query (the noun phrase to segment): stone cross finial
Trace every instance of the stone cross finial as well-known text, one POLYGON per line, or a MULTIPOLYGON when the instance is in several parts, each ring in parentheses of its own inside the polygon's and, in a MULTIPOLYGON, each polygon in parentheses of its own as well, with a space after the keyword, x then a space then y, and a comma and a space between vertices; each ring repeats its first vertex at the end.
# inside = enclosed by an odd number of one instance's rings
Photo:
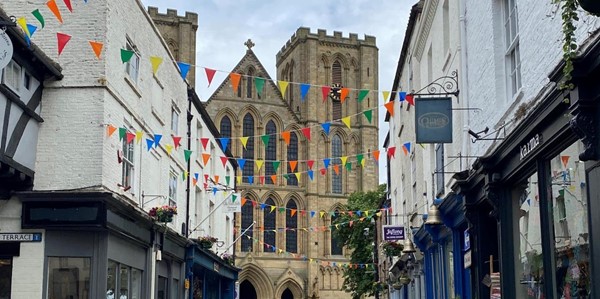
POLYGON ((251 39, 249 39, 243 44, 248 47, 248 50, 251 50, 252 47, 255 46, 255 42, 254 44, 251 39))

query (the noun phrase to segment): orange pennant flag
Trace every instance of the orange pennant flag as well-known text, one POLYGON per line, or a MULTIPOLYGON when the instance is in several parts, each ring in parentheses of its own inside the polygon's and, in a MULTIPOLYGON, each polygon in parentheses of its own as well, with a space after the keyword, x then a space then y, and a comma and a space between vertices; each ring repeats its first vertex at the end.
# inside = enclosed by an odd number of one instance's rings
POLYGON ((112 134, 114 134, 117 128, 112 125, 108 125, 107 127, 107 131, 108 137, 111 137, 112 134))
POLYGON ((217 183, 218 185, 219 181, 219 177, 220 179, 219 175, 215 175, 214 177, 215 183, 217 183))
POLYGON ((339 175, 339 164, 337 164, 333 166, 334 172, 337 174, 335 175, 339 175))
POLYGON ((344 103, 345 100, 348 95, 350 90, 348 89, 350 88, 342 88, 341 90, 340 99, 341 103, 344 103))
POLYGON ((289 146, 290 140, 290 136, 291 138, 290 131, 283 131, 281 134, 281 135, 284 140, 287 146, 288 144, 289 146))
POLYGON ((296 168, 297 165, 297 161, 289 161, 289 165, 290 165, 291 172, 294 172, 296 168))
POLYGON ((203 153, 202 155, 204 166, 206 166, 211 156, 209 153, 203 153))
POLYGON ((248 199, 244 197, 244 198, 241 199, 241 206, 244 206, 247 200, 248 199))
POLYGON ((230 73, 230 79, 234 94, 237 92, 241 77, 241 75, 237 73, 230 73))
POLYGON ((51 0, 46 3, 48 7, 52 12, 61 24, 62 22, 63 24, 63 20, 59 9, 55 1, 56 0, 51 0))
POLYGON ((390 102, 389 102, 384 105, 390 114, 390 116, 393 116, 394 114, 394 103, 396 102, 392 101, 390 102))
POLYGON ((297 210, 295 209, 291 209, 291 215, 292 217, 296 214, 297 210))
POLYGON ((98 42, 94 41, 89 41, 89 43, 93 50, 98 60, 99 58, 100 60, 101 52, 103 47, 103 43, 98 42))
POLYGON ((277 175, 271 175, 271 179, 273 184, 276 184, 277 175))
POLYGON ((375 150, 374 152, 373 150, 373 156, 377 162, 379 160, 380 152, 379 150, 375 150))

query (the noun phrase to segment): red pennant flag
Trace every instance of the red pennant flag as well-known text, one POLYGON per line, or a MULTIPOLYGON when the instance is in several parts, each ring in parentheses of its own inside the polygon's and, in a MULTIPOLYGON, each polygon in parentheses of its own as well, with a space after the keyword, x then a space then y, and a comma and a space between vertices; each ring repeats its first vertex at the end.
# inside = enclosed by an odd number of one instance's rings
POLYGON ((257 202, 255 201, 251 201, 253 207, 256 208, 257 204, 257 202))
POLYGON ((313 160, 309 160, 308 159, 307 164, 308 167, 311 171, 314 164, 315 161, 313 160))
POLYGON ((566 168, 569 160, 570 156, 561 156, 561 160, 565 168, 566 168))
POLYGON ((409 104, 414 106, 414 95, 410 94, 405 96, 407 97, 405 98, 406 100, 409 104))
POLYGON ((390 116, 393 116, 394 114, 394 103, 396 102, 392 101, 390 102, 389 102, 385 104, 384 105, 389 113, 390 113, 390 116))
POLYGON ((265 180, 265 176, 259 176, 259 178, 260 184, 264 185, 265 180))
POLYGON ((350 90, 348 89, 350 88, 342 88, 341 90, 340 99, 341 103, 344 103, 345 100, 348 95, 350 90))
POLYGON ((206 174, 204 176, 205 182, 208 182, 209 176, 210 175, 206 174))
POLYGON ((297 161, 289 161, 289 165, 290 165, 291 172, 295 172, 296 167, 297 165, 297 161))
POLYGON ((326 101, 329 94, 331 88, 328 86, 322 86, 322 90, 323 100, 324 103, 326 101))
POLYGON ((353 221, 350 221, 349 224, 350 227, 354 226, 353 225, 353 221))
POLYGON ((208 138, 201 138, 201 142, 204 150, 206 150, 207 145, 209 140, 208 138))
POLYGON ((305 137, 310 141, 311 139, 311 132, 310 127, 305 127, 307 128, 302 128, 302 131, 305 137))
POLYGON ((56 33, 57 37, 58 47, 58 55, 60 56, 64 48, 71 38, 71 36, 63 33, 56 33))
POLYGON ((227 162, 228 162, 228 157, 224 156, 221 156, 220 158, 222 162, 223 166, 224 167, 225 167, 227 162))
POLYGON ((337 174, 335 175, 339 175, 339 164, 337 164, 333 166, 334 172, 337 174))
POLYGON ((395 152, 396 148, 395 146, 393 147, 388 148, 387 152, 387 156, 390 157, 395 157, 395 152))
POLYGON ((377 162, 379 160, 380 152, 379 150, 375 150, 374 152, 373 150, 373 156, 377 162))
POLYGON ((353 212, 352 211, 348 211, 348 214, 351 218, 353 216, 353 212))
POLYGON ((99 42, 93 41, 89 41, 89 43, 92 48, 97 59, 100 59, 102 48, 103 48, 103 44, 99 42))
POLYGON ((230 79, 234 94, 237 93, 238 88, 241 77, 241 75, 236 73, 230 73, 230 79))
POLYGON ((208 190, 208 183, 204 183, 203 186, 204 190, 208 190))
POLYGON ((270 177, 272 181, 273 184, 276 184, 277 175, 271 175, 270 177))
POLYGON ((180 146, 180 142, 182 137, 172 136, 174 144, 175 149, 176 149, 180 146))
POLYGON ((108 125, 107 127, 107 131, 108 137, 111 137, 112 134, 114 134, 117 128, 111 125, 108 125))
POLYGON ((64 0, 64 2, 70 12, 74 11, 72 9, 71 1, 69 0, 64 0))
POLYGON ((208 82, 208 86, 210 86, 211 83, 216 72, 216 70, 207 68, 205 68, 205 72, 207 77, 208 82))
POLYGON ((289 146, 290 140, 290 136, 291 138, 290 131, 283 131, 281 134, 281 135, 284 140, 287 146, 288 144, 289 146))
POLYGON ((325 175, 327 170, 326 168, 321 168, 320 171, 321 175, 325 175))
POLYGON ((128 132, 126 134, 126 138, 127 144, 131 143, 134 139, 135 138, 135 134, 128 132))
POLYGON ((301 210, 300 213, 302 216, 306 216, 306 210, 301 210))

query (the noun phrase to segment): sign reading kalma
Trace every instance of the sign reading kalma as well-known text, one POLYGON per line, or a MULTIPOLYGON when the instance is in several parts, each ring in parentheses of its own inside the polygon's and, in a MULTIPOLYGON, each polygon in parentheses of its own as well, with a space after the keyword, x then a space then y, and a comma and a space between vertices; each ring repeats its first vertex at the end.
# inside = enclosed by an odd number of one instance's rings
POLYGON ((450 97, 438 98, 421 98, 415 99, 416 143, 452 143, 452 105, 450 97))

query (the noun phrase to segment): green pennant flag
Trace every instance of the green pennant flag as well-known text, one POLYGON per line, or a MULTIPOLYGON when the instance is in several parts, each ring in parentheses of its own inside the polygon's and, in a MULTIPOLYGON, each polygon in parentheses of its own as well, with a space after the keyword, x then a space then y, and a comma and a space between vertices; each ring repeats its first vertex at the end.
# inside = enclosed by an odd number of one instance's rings
POLYGON ((364 90, 360 90, 358 98, 358 102, 362 102, 367 95, 368 95, 369 91, 368 89, 362 89, 364 90))
POLYGON ((283 177, 287 180, 289 180, 289 175, 287 174, 283 174, 283 177))
POLYGON ((127 131, 127 129, 122 127, 120 127, 119 130, 119 139, 122 140, 125 138, 127 131))
POLYGON ((280 161, 273 161, 272 164, 275 174, 277 172, 278 168, 280 165, 280 161))
POLYGON ((132 57, 134 53, 134 51, 123 49, 121 49, 121 59, 123 63, 127 63, 132 57))
POLYGON ((227 185, 231 184, 230 183, 230 176, 225 176, 226 184, 227 185))
POLYGON ((237 195, 236 194, 232 194, 232 202, 235 202, 237 198, 237 195))
POLYGON ((35 9, 37 10, 32 11, 32 13, 40 23, 42 28, 44 28, 45 24, 44 18, 43 17, 39 10, 40 9, 35 9))
POLYGON ((370 124, 372 121, 372 110, 367 110, 363 112, 363 113, 367 119, 370 124))
POLYGON ((270 135, 262 135, 261 138, 263 142, 265 145, 265 147, 267 147, 270 139, 270 135))
POLYGON ((262 94, 265 82, 265 79, 260 77, 255 77, 255 84, 258 96, 260 97, 262 94))
POLYGON ((349 171, 351 171, 352 166, 351 165, 352 163, 351 162, 347 162, 346 165, 346 169, 349 171))
POLYGON ((281 213, 285 212, 285 208, 284 207, 280 207, 279 210, 280 214, 281 213))
POLYGON ((361 164, 362 161, 364 157, 363 154, 358 154, 356 157, 359 165, 360 164, 361 164))
POLYGON ((188 150, 184 150, 185 161, 188 162, 190 159, 192 152, 193 151, 188 150))

